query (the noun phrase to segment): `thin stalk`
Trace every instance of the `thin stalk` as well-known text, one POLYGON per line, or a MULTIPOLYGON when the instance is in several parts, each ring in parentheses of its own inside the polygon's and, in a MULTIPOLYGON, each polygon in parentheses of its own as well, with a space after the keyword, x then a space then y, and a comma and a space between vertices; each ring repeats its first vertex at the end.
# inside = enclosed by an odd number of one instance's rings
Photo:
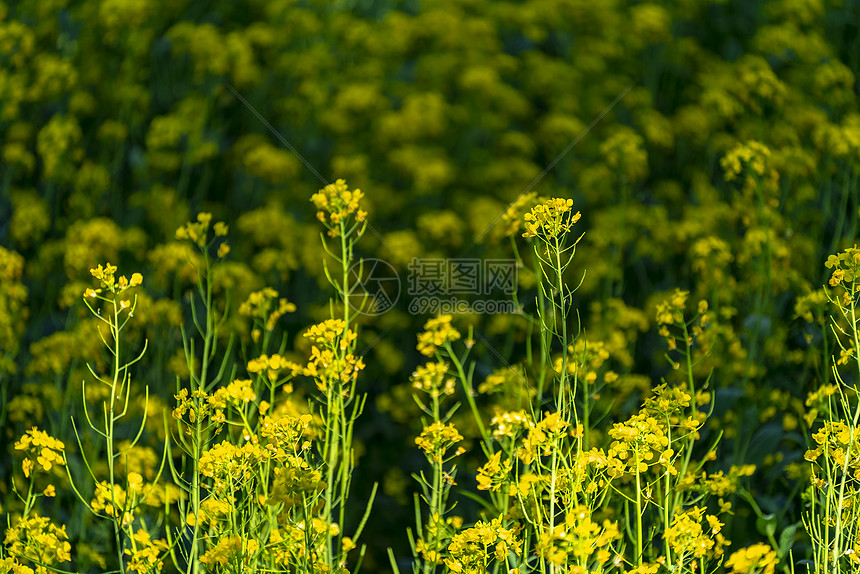
POLYGON ((460 358, 456 355, 450 343, 446 341, 444 344, 448 356, 454 365, 458 373, 469 406, 484 443, 487 447, 489 451, 489 455, 493 454, 492 439, 486 430, 474 399, 470 378, 466 373, 460 358))
MULTIPOLYGON (((200 516, 201 500, 201 488, 199 462, 206 437, 204 437, 203 421, 198 417, 195 422, 193 433, 192 480, 191 489, 192 507, 195 518, 193 533, 186 572, 197 574, 200 570, 199 558, 200 550, 199 543, 201 536, 200 516)), ((203 351, 199 378, 192 373, 190 380, 192 392, 206 389, 209 363, 212 352, 214 329, 214 318, 212 312, 212 285, 211 276, 212 268, 208 253, 204 248, 205 276, 198 280, 198 290, 204 297, 204 328, 201 334, 203 338, 203 351), (201 280, 205 286, 201 285, 201 280)), ((193 366, 193 357, 189 357, 191 361, 193 366)))
MULTIPOLYGON (((832 564, 834 574, 838 574, 838 558, 844 554, 841 548, 842 538, 842 510, 844 506, 848 469, 855 440, 855 431, 860 421, 860 401, 858 401, 849 430, 849 438, 841 471, 838 501, 836 507, 836 520, 834 538, 834 546, 832 564)), ((856 309, 854 297, 854 285, 852 281, 851 291, 852 299, 850 306, 851 325, 854 349, 854 355, 858 368, 858 375, 860 375, 860 336, 858 336, 856 309)), ((855 386, 854 393, 858 394, 855 386)))
POLYGON ((111 351, 114 357, 114 370, 111 390, 109 412, 107 419, 106 440, 108 471, 111 490, 111 504, 114 510, 113 523, 114 534, 117 551, 120 572, 124 573, 123 549, 121 539, 121 522, 124 512, 124 507, 117 518, 117 503, 115 494, 114 460, 116 456, 113 449, 114 431, 114 425, 116 420, 115 405, 117 398, 117 387, 119 383, 120 369, 119 313, 115 297, 113 303, 113 321, 109 323, 111 333, 114 339, 114 347, 111 351))
POLYGON ((639 452, 638 448, 634 448, 635 457, 636 489, 636 561, 637 567, 641 567, 643 554, 643 539, 642 516, 642 500, 641 477, 639 469, 639 452))

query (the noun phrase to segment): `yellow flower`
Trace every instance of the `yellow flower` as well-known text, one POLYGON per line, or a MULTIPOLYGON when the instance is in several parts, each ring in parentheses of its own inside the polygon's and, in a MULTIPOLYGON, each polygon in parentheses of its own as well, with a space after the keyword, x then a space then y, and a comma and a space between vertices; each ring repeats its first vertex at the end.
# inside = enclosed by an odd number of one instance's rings
POLYGON ((451 325, 452 319, 452 315, 444 315, 428 320, 424 326, 424 331, 418 335, 418 342, 417 349, 424 355, 430 357, 435 353, 438 347, 461 338, 460 333, 451 325))
POLYGON ((670 528, 666 530, 665 537, 670 548, 678 555, 678 559, 693 557, 699 559, 713 554, 717 556, 722 555, 722 547, 725 541, 719 533, 722 525, 715 516, 709 515, 706 518, 710 531, 705 531, 701 522, 705 512, 704 508, 694 507, 693 509, 674 515, 670 528))
MULTIPOLYGON (((71 561, 71 548, 65 526, 58 526, 50 522, 48 518, 40 516, 38 512, 32 512, 27 517, 20 520, 6 531, 5 544, 8 552, 34 562, 41 563, 49 567, 62 562, 71 561)), ((47 568, 41 568, 38 572, 48 572, 47 568)), ((17 571, 24 572, 23 568, 17 571)))
POLYGON ((537 195, 534 191, 520 195, 512 204, 510 204, 500 219, 500 228, 505 237, 510 237, 517 233, 520 229, 524 214, 530 207, 534 203, 537 195))
POLYGON ((223 388, 218 389, 214 394, 220 401, 233 403, 235 405, 240 405, 255 401, 257 397, 252 387, 252 381, 248 379, 236 379, 223 388))
POLYGON ((731 568, 732 574, 747 574, 760 572, 764 574, 773 574, 776 564, 780 563, 776 556, 776 552, 768 545, 762 543, 758 543, 751 546, 739 550, 733 553, 725 563, 726 568, 731 568))
POLYGON ((509 460, 501 461, 502 452, 498 451, 491 455, 487 463, 479 467, 477 476, 478 490, 484 490, 497 491, 505 484, 509 483, 511 479, 509 475, 513 464, 509 460))
POLYGON ((219 539, 215 545, 214 543, 199 561, 214 570, 217 566, 215 565, 225 566, 232 561, 237 559, 244 563, 248 563, 253 555, 259 550, 259 543, 253 539, 246 539, 237 535, 219 539))
POLYGON ((491 421, 491 426, 494 427, 493 435, 498 441, 503 437, 513 438, 525 430, 535 426, 531 416, 523 410, 512 412, 504 412, 494 417, 491 421))
MULTIPOLYGON (((202 249, 209 242, 208 235, 209 230, 212 219, 212 214, 207 212, 202 212, 198 214, 195 222, 186 222, 186 224, 176 230, 175 237, 178 240, 190 240, 202 249)), ((216 236, 226 235, 227 227, 223 222, 215 222, 213 229, 216 236)), ((218 256, 223 258, 223 255, 218 256)))
POLYGON ((54 465, 65 466, 63 454, 64 450, 64 443, 39 430, 34 427, 24 434, 14 445, 15 450, 23 450, 30 457, 21 464, 25 475, 29 477, 30 472, 34 467, 32 458, 45 471, 49 471, 54 465))
POLYGON ((344 537, 342 540, 342 552, 348 552, 356 547, 355 543, 353 541, 350 537, 344 537))
MULTIPOLYGON (((100 265, 90 270, 91 275, 95 278, 99 280, 101 287, 106 289, 112 293, 119 294, 127 289, 141 284, 143 280, 141 273, 134 273, 130 282, 125 276, 115 277, 117 267, 112 265, 108 262, 105 266, 100 265)), ((87 289, 84 294, 85 297, 95 297, 101 290, 87 289)))
POLYGON ((545 240, 549 240, 560 236, 570 231, 573 225, 580 219, 581 215, 579 211, 572 213, 573 199, 554 198, 537 205, 524 215, 524 223, 525 231, 522 237, 539 237, 545 240))
POLYGON ((743 172, 744 168, 748 168, 754 174, 760 177, 764 175, 766 171, 768 161, 771 155, 770 149, 759 142, 753 140, 744 144, 740 144, 735 147, 725 156, 721 160, 721 166, 725 173, 725 181, 732 181, 743 172))
POLYGON ((126 570, 133 572, 147 573, 152 571, 154 566, 156 571, 160 570, 163 566, 162 560, 166 553, 169 547, 166 540, 162 539, 153 541, 147 531, 141 528, 132 536, 135 542, 134 549, 125 548, 125 554, 131 557, 126 570))
MULTIPOLYGON (((428 459, 432 462, 441 463, 447 450, 464 439, 451 422, 447 424, 437 422, 424 428, 420 436, 415 439, 415 443, 426 453, 428 459)), ((459 450, 456 454, 462 454, 459 450)))
POLYGON ((496 518, 488 522, 478 521, 474 526, 453 536, 448 547, 449 557, 444 558, 445 566, 453 572, 460 573, 476 573, 489 571, 491 562, 496 561, 501 565, 506 564, 508 553, 513 552, 519 556, 521 552, 520 542, 517 538, 513 529, 502 528, 502 518, 496 518))
POLYGON ((344 179, 338 179, 334 184, 330 184, 311 196, 311 200, 317 209, 317 218, 329 228, 329 235, 335 237, 339 234, 339 226, 341 222, 346 220, 349 215, 353 215, 356 222, 364 222, 367 216, 367 212, 360 208, 360 202, 365 195, 358 189, 350 191, 344 179))
POLYGON ((438 397, 441 395, 452 395, 455 391, 455 383, 453 377, 446 377, 449 365, 444 361, 428 363, 417 367, 410 377, 413 388, 427 393, 432 397, 438 397))

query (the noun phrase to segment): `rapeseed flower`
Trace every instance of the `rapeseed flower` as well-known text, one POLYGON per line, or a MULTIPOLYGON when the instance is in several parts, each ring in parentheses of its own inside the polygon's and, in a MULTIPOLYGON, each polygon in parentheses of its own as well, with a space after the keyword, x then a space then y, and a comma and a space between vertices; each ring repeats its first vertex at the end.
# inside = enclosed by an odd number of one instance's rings
POLYGON ((429 320, 425 323, 423 332, 418 335, 418 343, 417 348, 419 352, 428 357, 432 357, 439 347, 443 346, 447 343, 455 341, 461 338, 460 333, 451 325, 452 319, 452 315, 443 315, 429 320))
MULTIPOLYGON (((419 436, 415 439, 415 443, 422 449, 430 462, 440 463, 444 462, 444 458, 448 450, 463 440, 463 437, 452 423, 448 423, 436 422, 424 428, 419 436)), ((455 456, 464 453, 464 449, 461 448, 456 451, 455 456)))
POLYGON ((168 543, 164 539, 152 540, 150 534, 144 528, 140 528, 132 535, 135 542, 134 549, 126 548, 124 552, 129 557, 129 562, 127 566, 127 570, 145 574, 154 570, 161 570, 163 567, 163 560, 169 547, 168 543))
POLYGON ((252 317, 255 321, 259 321, 263 325, 267 331, 272 331, 277 321, 286 313, 291 313, 296 311, 296 305, 283 298, 278 299, 278 292, 270 287, 267 287, 261 290, 253 292, 249 295, 247 300, 240 305, 239 310, 240 315, 252 317), (276 302, 277 307, 274 306, 276 302))
POLYGON ((525 231, 522 237, 539 237, 548 241, 555 239, 570 231, 575 223, 580 220, 581 212, 572 213, 573 199, 553 198, 535 206, 523 216, 525 231))
MULTIPOLYGON (((20 559, 33 562, 39 565, 37 569, 39 573, 47 572, 49 567, 71 560, 71 547, 65 525, 57 526, 46 517, 41 516, 38 512, 33 512, 26 517, 20 519, 7 530, 5 534, 4 543, 9 553, 16 555, 20 559)), ((30 573, 34 572, 20 564, 12 564, 13 572, 17 571, 23 573, 25 567, 30 573)))
POLYGON ((432 398, 436 398, 442 395, 453 395, 455 391, 455 378, 447 376, 449 367, 448 363, 441 361, 438 362, 431 362, 417 367, 410 377, 414 389, 424 391, 432 398))
POLYGON ((329 228, 329 235, 335 237, 339 234, 338 227, 344 221, 352 214, 357 222, 365 222, 368 213, 360 207, 360 201, 364 198, 364 194, 358 189, 350 191, 344 179, 338 179, 334 184, 330 184, 311 196, 311 200, 317 209, 317 218, 329 228))
POLYGON ((768 544, 758 543, 745 548, 741 549, 731 554, 725 564, 726 567, 731 569, 732 574, 773 574, 776 566, 779 562, 776 556, 776 551, 772 549, 768 544))
POLYGON ((37 427, 33 427, 24 434, 14 445, 15 450, 23 451, 29 456, 22 464, 25 476, 29 477, 35 461, 45 473, 50 471, 54 465, 65 466, 64 449, 64 443, 50 436, 44 431, 40 431, 37 427))
POLYGON ((224 567, 232 563, 236 568, 243 568, 249 563, 251 556, 259 551, 260 547, 259 543, 254 539, 248 539, 238 535, 234 535, 228 537, 220 538, 215 544, 210 547, 200 559, 200 562, 208 567, 213 569, 219 566, 224 567))
POLYGON ((507 564, 508 555, 512 552, 517 555, 521 554, 520 542, 517 538, 513 529, 502 527, 502 518, 496 518, 488 522, 478 522, 471 528, 465 530, 453 536, 447 550, 450 557, 444 558, 445 566, 453 572, 460 574, 483 574, 491 569, 491 565, 495 562, 501 565, 507 564))
POLYGON ((705 516, 705 508, 695 507, 689 510, 675 514, 671 524, 664 534, 668 545, 676 555, 679 563, 693 559, 697 560, 708 557, 718 557, 722 555, 723 547, 726 543, 725 538, 720 534, 722 525, 718 520, 716 516, 710 515, 705 516), (707 522, 707 529, 703 526, 702 521, 705 517, 707 522))

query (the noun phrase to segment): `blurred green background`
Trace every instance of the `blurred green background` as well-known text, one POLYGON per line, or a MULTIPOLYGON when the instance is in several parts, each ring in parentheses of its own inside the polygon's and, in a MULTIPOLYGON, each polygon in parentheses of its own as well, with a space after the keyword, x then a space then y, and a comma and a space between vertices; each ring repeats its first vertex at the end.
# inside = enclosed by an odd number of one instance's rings
MULTIPOLYGON (((13 441, 34 424, 73 445, 69 416, 79 416, 85 363, 104 359, 81 299, 93 266, 110 260, 123 273, 142 272, 145 291, 132 336, 151 345, 135 376, 151 388, 153 414, 172 407, 176 377, 187 376, 179 331, 195 276, 174 230, 202 210, 229 224, 231 252, 215 277, 220 306, 230 302, 231 319, 221 336, 236 335, 235 360, 249 360, 250 325, 234 311, 249 293, 269 285, 298 306, 280 321, 288 355, 302 356, 301 329, 328 316, 329 289, 310 194, 338 177, 365 192, 371 230, 361 239, 358 255, 389 261, 405 281, 412 258, 508 258, 531 249, 513 225, 534 195, 572 198, 583 216, 572 284, 586 272, 575 298, 589 343, 607 351, 594 372, 619 375, 601 391, 608 422, 630 413, 650 386, 672 375, 653 325, 656 301, 676 287, 691 291, 692 304, 705 297, 714 310, 707 355, 696 368, 703 382, 711 368, 717 398, 712 430, 725 432, 717 465, 757 464, 750 487, 763 512, 773 514, 780 530, 800 519, 806 393, 830 378, 822 318, 826 255, 855 242, 858 221, 860 2, 823 0, 707 1, 535 0, 340 1, 48 0, 0 3, 0 374, 2 381, 0 504, 9 517, 18 509, 10 488, 13 441)), ((386 570, 385 547, 409 557, 405 529, 412 523, 412 473, 424 466, 411 438, 421 431, 407 378, 418 362, 414 337, 429 316, 411 313, 406 292, 392 311, 362 319, 360 342, 368 366, 361 379, 369 404, 356 430, 360 444, 354 498, 362 502, 375 480, 382 486, 369 526, 369 571, 386 570)), ((457 315, 456 324, 475 327, 475 381, 523 361, 527 323, 514 315, 457 315)), ((70 536, 100 553, 110 541, 66 492, 45 502, 43 512, 68 525, 70 536)), ((739 546, 762 536, 750 506, 739 499, 729 536, 739 546)), ((533 312, 536 276, 521 268, 519 300, 533 312)), ((459 483, 473 491, 477 456, 460 468, 459 483)), ((479 399, 489 416, 503 399, 489 393, 479 399)), ((82 550, 74 556, 82 572, 96 563, 82 550)), ((462 510, 473 517, 477 506, 463 498, 462 510)), ((147 432, 158 450, 158 422, 147 432)))

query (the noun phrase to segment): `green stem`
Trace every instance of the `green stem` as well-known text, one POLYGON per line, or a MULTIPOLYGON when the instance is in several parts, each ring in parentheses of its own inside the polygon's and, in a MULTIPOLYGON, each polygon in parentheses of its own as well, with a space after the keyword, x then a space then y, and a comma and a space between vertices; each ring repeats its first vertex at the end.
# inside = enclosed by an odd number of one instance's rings
POLYGON ((111 490, 111 503, 113 510, 113 526, 120 572, 124 573, 123 549, 121 539, 121 523, 123 519, 124 509, 120 510, 119 516, 117 516, 117 503, 115 493, 114 460, 116 456, 113 449, 114 425, 116 420, 115 411, 115 406, 117 398, 117 388, 119 384, 120 370, 119 313, 115 297, 113 303, 113 319, 109 326, 114 340, 114 371, 110 399, 109 414, 107 419, 106 440, 108 471, 111 490))
POLYGON ((450 343, 446 341, 443 346, 446 351, 448 356, 455 366, 460 380, 464 390, 465 395, 474 419, 481 435, 482 440, 489 450, 488 455, 493 454, 492 437, 486 430, 474 399, 471 381, 467 375, 460 359, 455 353, 450 343))
POLYGON ((636 491, 636 561, 637 567, 641 567, 643 554, 643 539, 642 516, 642 506, 641 475, 639 469, 639 453, 638 448, 634 448, 635 457, 636 491))
MULTIPOLYGON (((848 469, 855 442, 855 434, 860 418, 860 401, 858 401, 849 430, 849 439, 845 451, 844 461, 842 465, 838 501, 836 507, 836 521, 834 533, 834 544, 832 564, 834 574, 838 574, 838 559, 845 553, 842 549, 842 519, 845 497, 845 492, 848 474, 848 469)), ((858 334, 854 287, 854 283, 852 281, 850 310, 854 357, 858 367, 858 375, 860 375, 860 338, 858 334)), ((853 390, 857 394, 856 385, 853 390)))

